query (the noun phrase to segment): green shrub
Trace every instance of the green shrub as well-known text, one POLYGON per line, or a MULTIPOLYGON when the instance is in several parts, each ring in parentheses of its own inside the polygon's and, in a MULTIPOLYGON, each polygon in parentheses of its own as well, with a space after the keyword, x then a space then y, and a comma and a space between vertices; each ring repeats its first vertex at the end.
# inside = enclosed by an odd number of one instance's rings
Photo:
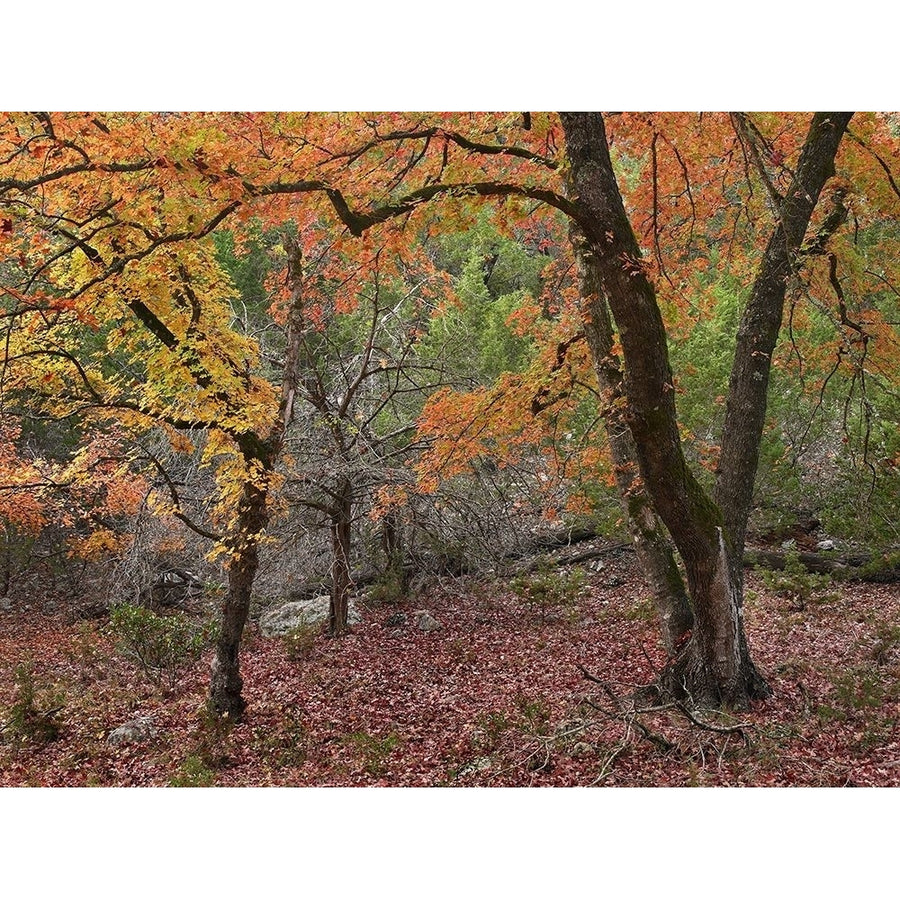
POLYGON ((475 720, 476 730, 473 736, 472 742, 475 749, 481 751, 493 752, 498 746, 504 734, 515 726, 513 722, 503 711, 492 711, 485 713, 479 713, 475 720))
POLYGON ((117 639, 120 652, 135 661, 150 680, 158 684, 166 681, 172 688, 184 670, 197 659, 214 638, 214 629, 210 622, 197 622, 179 614, 161 616, 144 607, 128 604, 119 604, 112 609, 110 627, 117 639))
POLYGON ((551 560, 543 558, 534 573, 513 579, 510 583, 511 591, 528 604, 530 614, 539 613, 541 622, 545 624, 549 612, 562 607, 572 607, 585 588, 586 580, 584 569, 576 568, 566 571, 561 571, 555 568, 551 560))
POLYGON ((534 734, 545 734, 549 731, 550 708, 546 699, 542 697, 531 698, 520 693, 515 699, 516 707, 524 718, 526 730, 534 734))
POLYGON ((17 748, 27 743, 43 745, 58 738, 60 725, 55 716, 62 710, 64 704, 61 696, 52 692, 40 691, 35 683, 33 669, 30 663, 23 663, 16 667, 14 676, 16 689, 13 705, 7 710, 7 718, 0 731, 8 736, 17 748))
POLYGON ((812 598, 823 602, 835 599, 836 595, 829 593, 825 593, 832 584, 832 577, 828 574, 809 573, 800 561, 799 554, 795 551, 787 551, 785 558, 785 567, 783 571, 758 567, 759 574, 768 589, 779 596, 788 600, 799 610, 804 610, 812 598))
POLYGON ((368 600, 372 603, 378 605, 397 605, 406 597, 406 576, 401 565, 391 564, 372 584, 368 590, 368 600))
POLYGON ((215 774, 205 763, 199 755, 189 755, 181 764, 179 772, 170 779, 169 784, 173 787, 209 787, 213 785, 215 780, 215 774))

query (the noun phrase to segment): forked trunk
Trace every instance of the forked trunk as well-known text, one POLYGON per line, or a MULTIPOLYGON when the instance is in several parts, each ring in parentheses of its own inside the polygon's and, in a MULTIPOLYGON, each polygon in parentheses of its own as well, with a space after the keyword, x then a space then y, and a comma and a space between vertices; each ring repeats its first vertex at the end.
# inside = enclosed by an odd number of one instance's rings
POLYGON ((738 584, 729 564, 720 511, 708 497, 686 463, 681 445, 674 400, 675 393, 663 320, 618 188, 609 155, 603 119, 599 114, 562 113, 571 170, 570 192, 578 211, 577 223, 585 234, 585 253, 615 318, 621 340, 625 362, 623 392, 627 400, 626 419, 632 434, 642 480, 652 498, 654 509, 664 521, 684 563, 695 620, 692 637, 671 664, 663 684, 699 704, 743 706, 754 697, 767 695, 768 689, 750 660, 743 629, 738 584))
POLYGON ((703 554, 695 564, 688 566, 689 583, 696 610, 693 638, 662 672, 661 683, 666 693, 693 706, 747 708, 750 700, 768 697, 771 692, 749 655, 743 623, 740 575, 731 562, 722 533, 718 527, 718 552, 703 554))
POLYGON ((352 486, 348 479, 343 479, 340 484, 335 506, 332 515, 331 531, 332 543, 332 586, 329 621, 329 634, 334 637, 342 636, 348 629, 348 609, 350 588, 352 583, 350 575, 351 528, 352 514, 352 486))
POLYGON ((695 618, 693 637, 664 673, 662 686, 695 704, 740 707, 771 692, 751 661, 743 628, 741 563, 744 535, 756 471, 771 356, 780 329, 785 283, 824 183, 833 171, 834 158, 850 114, 832 113, 814 115, 792 184, 780 202, 779 217, 738 333, 716 492, 717 505, 708 497, 685 462, 675 408, 675 390, 661 313, 616 182, 601 114, 595 113, 563 113, 575 217, 585 236, 585 249, 618 325, 625 361, 624 393, 628 402, 628 420, 635 442, 642 478, 684 561, 695 618))

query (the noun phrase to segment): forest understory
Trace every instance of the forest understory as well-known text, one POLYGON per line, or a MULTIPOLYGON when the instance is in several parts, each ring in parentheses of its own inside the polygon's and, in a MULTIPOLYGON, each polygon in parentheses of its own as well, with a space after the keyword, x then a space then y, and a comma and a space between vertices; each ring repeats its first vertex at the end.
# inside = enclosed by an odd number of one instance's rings
POLYGON ((900 621, 900 586, 843 581, 793 594, 787 577, 747 572, 746 626, 750 647, 774 694, 743 713, 704 712, 672 706, 635 712, 629 698, 635 688, 651 682, 666 660, 646 590, 631 551, 597 542, 597 560, 535 576, 543 581, 476 576, 434 579, 412 598, 391 604, 360 601, 361 621, 341 640, 311 633, 302 640, 263 637, 251 622, 241 657, 247 713, 236 725, 207 714, 209 651, 179 670, 148 672, 125 653, 108 619, 73 622, 64 597, 18 596, 29 608, 0 611, 0 786, 900 786, 900 628, 883 624, 900 621), (139 722, 137 737, 113 744, 109 736, 125 722, 139 722), (416 613, 425 608, 441 627, 419 629, 416 613))

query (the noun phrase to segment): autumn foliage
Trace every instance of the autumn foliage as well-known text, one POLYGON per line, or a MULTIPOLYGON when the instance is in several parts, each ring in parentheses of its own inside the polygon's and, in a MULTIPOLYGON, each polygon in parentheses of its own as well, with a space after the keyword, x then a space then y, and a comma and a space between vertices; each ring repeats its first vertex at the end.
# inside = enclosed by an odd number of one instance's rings
MULTIPOLYGON (((4 113, 0 119, 0 516, 6 552, 4 591, 41 556, 118 572, 146 554, 148 571, 182 555, 207 575, 221 612, 212 691, 216 711, 242 715, 239 644, 258 603, 286 599, 295 583, 314 581, 332 594, 331 634, 347 633, 347 601, 361 570, 394 566, 404 590, 423 572, 499 564, 560 529, 591 528, 617 540, 652 467, 639 439, 650 415, 636 400, 635 380, 644 360, 613 296, 586 296, 577 271, 622 237, 596 218, 577 188, 572 121, 553 113, 69 113, 4 113), (611 420, 633 429, 641 451, 622 479, 605 430, 611 420), (599 360, 590 338, 600 299, 613 309, 609 351, 599 360), (270 573, 294 563, 290 578, 270 573)), ((898 541, 893 511, 900 458, 898 387, 898 121, 892 113, 853 116, 786 266, 783 321, 774 350, 757 471, 750 472, 750 537, 808 513, 850 550, 882 553, 898 541)), ((735 346, 753 323, 742 318, 797 189, 801 154, 814 145, 807 113, 616 113, 600 120, 617 190, 638 251, 606 260, 656 304, 671 366, 662 387, 679 415, 673 435, 691 484, 711 498, 719 488, 735 346)), ((740 557, 745 534, 726 516, 740 557)))

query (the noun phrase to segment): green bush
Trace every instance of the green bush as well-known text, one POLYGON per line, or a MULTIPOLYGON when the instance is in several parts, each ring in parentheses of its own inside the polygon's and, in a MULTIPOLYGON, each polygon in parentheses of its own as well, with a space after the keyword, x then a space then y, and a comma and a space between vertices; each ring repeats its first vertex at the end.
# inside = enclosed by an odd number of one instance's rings
POLYGON ((214 629, 210 622, 195 622, 179 614, 161 616, 144 607, 128 604, 119 604, 112 609, 110 627, 117 639, 120 652, 137 663, 148 678, 156 684, 166 682, 172 688, 184 670, 197 659, 214 638, 214 629))
POLYGON ((0 731, 8 736, 17 748, 26 743, 45 744, 58 738, 60 725, 55 716, 63 709, 63 700, 60 695, 39 690, 35 683, 33 669, 30 663, 23 663, 16 667, 14 676, 16 689, 13 705, 7 710, 7 717, 0 731))
POLYGON ((285 634, 282 639, 288 657, 295 661, 301 661, 309 656, 315 644, 316 639, 322 632, 321 626, 314 624, 300 624, 285 634))
POLYGON ((835 599, 836 594, 826 593, 832 584, 832 577, 827 574, 809 573, 800 561, 799 554, 795 551, 788 551, 785 557, 785 566, 784 571, 758 568, 759 573, 768 590, 790 601, 801 612, 812 599, 824 601, 835 599))
POLYGON ((370 603, 378 605, 397 605, 406 597, 406 578, 401 564, 390 565, 369 587, 367 595, 370 603))
POLYGON ((173 787, 209 787, 213 785, 215 780, 215 773, 210 769, 199 755, 189 755, 182 763, 178 774, 171 777, 169 784, 173 787))
POLYGON ((578 567, 565 572, 554 568, 552 561, 545 558, 539 562, 537 570, 531 574, 515 578, 509 583, 513 593, 526 602, 531 614, 538 613, 542 623, 546 623, 548 614, 555 609, 572 607, 585 588, 586 580, 584 570, 578 567))

